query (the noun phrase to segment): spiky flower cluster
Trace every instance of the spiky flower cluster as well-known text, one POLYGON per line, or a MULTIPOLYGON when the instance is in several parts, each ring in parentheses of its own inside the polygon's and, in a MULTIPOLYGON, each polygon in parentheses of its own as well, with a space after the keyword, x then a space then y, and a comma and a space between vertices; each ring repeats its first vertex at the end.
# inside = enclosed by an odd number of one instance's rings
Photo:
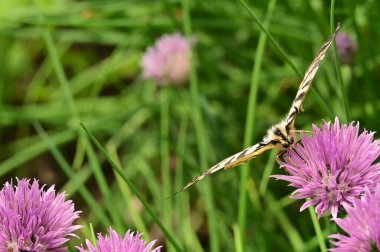
POLYGON ((380 185, 377 185, 374 192, 372 192, 367 188, 363 197, 359 199, 353 199, 352 205, 348 204, 343 204, 343 205, 347 213, 347 218, 339 218, 335 219, 336 224, 347 234, 334 234, 329 237, 333 239, 332 242, 336 247, 329 250, 333 252, 361 252, 380 251, 380 185))
MULTIPOLYGON (((73 232, 83 226, 77 225, 73 225, 74 220, 78 218, 80 212, 74 210, 74 205, 71 200, 65 201, 65 193, 56 193, 53 185, 46 190, 44 185, 40 187, 36 179, 31 184, 29 179, 17 179, 17 185, 7 182, 0 192, 0 251, 9 252, 18 252, 22 251, 39 252, 55 252, 66 251, 65 243, 69 240, 69 237, 77 237, 73 232)), ((90 251, 111 252, 123 251, 136 252, 159 252, 161 247, 153 248, 155 241, 146 245, 140 234, 128 231, 123 238, 110 228, 108 237, 104 237, 99 233, 98 238, 97 249, 86 239, 87 249, 77 247, 80 252, 90 251)))
POLYGON ((23 251, 49 251, 53 252, 66 251, 64 244, 67 242, 70 236, 76 236, 72 233, 82 226, 76 225, 72 225, 76 218, 77 220, 79 212, 74 210, 74 205, 71 200, 65 201, 65 193, 56 193, 53 185, 45 191, 45 186, 39 187, 38 181, 34 180, 31 184, 29 179, 17 180, 17 186, 7 182, 0 192, 0 251, 16 252, 23 251))
POLYGON ((380 164, 375 162, 380 154, 380 144, 378 140, 374 140, 374 133, 365 131, 359 134, 359 123, 346 125, 340 124, 337 118, 333 125, 325 122, 321 129, 313 125, 313 138, 305 135, 301 138, 300 142, 288 150, 280 164, 286 171, 289 175, 276 175, 272 177, 290 182, 290 186, 297 188, 290 196, 297 199, 309 199, 301 206, 301 211, 311 206, 316 205, 315 210, 319 217, 331 213, 334 218, 337 217, 338 209, 345 204, 352 205, 355 199, 363 194, 366 189, 373 190, 380 181, 380 164))
POLYGON ((98 236, 97 246, 92 245, 90 241, 86 240, 87 249, 82 247, 78 247, 79 252, 160 252, 160 247, 153 248, 155 241, 153 241, 148 244, 146 244, 144 240, 141 239, 141 235, 137 233, 135 234, 129 230, 125 234, 124 238, 119 234, 115 232, 111 227, 108 231, 110 235, 105 237, 100 234, 98 236))

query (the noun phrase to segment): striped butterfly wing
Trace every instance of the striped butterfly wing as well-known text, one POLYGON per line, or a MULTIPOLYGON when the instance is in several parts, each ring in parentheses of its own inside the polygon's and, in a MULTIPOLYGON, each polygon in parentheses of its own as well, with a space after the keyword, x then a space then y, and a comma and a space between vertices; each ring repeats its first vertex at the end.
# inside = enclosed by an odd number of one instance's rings
MULTIPOLYGON (((185 190, 194 184, 208 176, 222 169, 228 169, 236 166, 258 156, 264 152, 270 149, 275 148, 278 141, 274 141, 274 139, 270 139, 264 138, 264 140, 237 153, 233 155, 226 158, 220 162, 210 168, 197 177, 192 180, 185 186, 179 191, 173 194, 174 195, 179 193, 185 190)), ((290 110, 285 120, 286 128, 293 129, 295 120, 298 113, 307 93, 309 90, 313 79, 319 67, 334 39, 339 28, 339 23, 334 33, 323 45, 318 52, 311 64, 306 71, 290 110)))
POLYGON ((300 110, 306 95, 310 88, 315 75, 319 68, 321 63, 325 56, 328 50, 332 44, 340 27, 338 23, 336 30, 331 36, 322 46, 318 52, 310 65, 307 69, 298 90, 289 112, 286 118, 286 124, 288 129, 294 129, 295 120, 300 110))
POLYGON ((266 142, 261 142, 247 148, 233 155, 226 158, 213 166, 191 181, 179 191, 174 194, 174 195, 179 193, 185 190, 194 184, 208 176, 222 169, 226 169, 231 168, 247 161, 258 156, 264 152, 268 150, 277 147, 270 141, 266 142))

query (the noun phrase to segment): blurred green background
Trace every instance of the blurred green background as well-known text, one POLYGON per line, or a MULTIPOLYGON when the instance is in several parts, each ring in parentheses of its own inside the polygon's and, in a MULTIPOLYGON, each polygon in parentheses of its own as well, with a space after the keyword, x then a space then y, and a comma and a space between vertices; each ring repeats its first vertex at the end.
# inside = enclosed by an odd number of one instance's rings
MULTIPOLYGON (((351 64, 339 66, 342 78, 343 88, 338 80, 332 47, 315 78, 312 91, 306 98, 303 112, 297 117, 297 129, 310 130, 313 123, 318 125, 337 116, 344 122, 359 121, 362 128, 373 131, 379 130, 380 35, 379 14, 380 2, 376 0, 337 1, 332 9, 331 2, 318 0, 260 1, 148 1, 0 0, 0 180, 2 184, 16 177, 36 178, 43 184, 55 184, 60 191, 66 191, 82 214, 79 223, 87 227, 77 232, 81 239, 73 239, 69 245, 71 250, 90 234, 89 223, 93 224, 95 232, 105 232, 110 225, 123 234, 127 229, 138 230, 146 240, 157 239, 165 252, 177 250, 123 180, 115 174, 102 153, 89 140, 79 123, 80 120, 99 141, 114 161, 121 167, 181 249, 185 251, 320 251, 309 211, 299 212, 302 202, 288 199, 292 190, 286 183, 267 178, 272 173, 282 173, 275 161, 276 151, 269 152, 241 167, 215 174, 175 197, 167 198, 199 173, 218 161, 260 140, 268 127, 277 122, 287 113, 305 71, 319 48, 331 33, 331 11, 335 23, 340 23, 342 31, 350 35, 357 44, 357 52, 351 64), (158 88, 154 82, 142 79, 140 61, 147 47, 152 45, 159 36, 178 32, 197 40, 193 50, 192 75, 187 86, 158 88), (286 55, 281 53, 270 39, 266 39, 252 14, 265 26, 286 55), (349 114, 345 112, 344 100, 348 101, 349 114), (293 63, 298 73, 289 63, 293 63)), ((319 220, 328 247, 327 236, 337 231, 327 216, 319 220)))

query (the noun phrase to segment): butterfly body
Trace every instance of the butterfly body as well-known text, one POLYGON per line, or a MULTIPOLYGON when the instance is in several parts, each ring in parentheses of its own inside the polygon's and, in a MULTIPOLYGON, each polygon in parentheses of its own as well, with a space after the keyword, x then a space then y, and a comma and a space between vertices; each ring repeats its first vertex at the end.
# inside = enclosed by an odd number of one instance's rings
POLYGON ((298 114, 302 109, 302 105, 306 95, 310 88, 314 77, 319 67, 334 39, 340 27, 339 24, 331 37, 323 44, 311 64, 307 69, 287 116, 281 121, 270 128, 268 130, 266 134, 260 142, 226 158, 213 166, 191 181, 179 191, 176 194, 185 190, 197 182, 210 175, 222 169, 229 169, 234 167, 260 155, 266 151, 275 148, 284 150, 292 146, 295 142, 295 120, 298 114))
POLYGON ((295 139, 295 135, 293 131, 292 132, 293 128, 287 125, 286 120, 287 119, 284 119, 280 121, 280 122, 268 129, 267 133, 263 139, 264 142, 268 142, 271 141, 277 144, 275 146, 281 149, 285 149, 289 147, 294 144, 295 139))

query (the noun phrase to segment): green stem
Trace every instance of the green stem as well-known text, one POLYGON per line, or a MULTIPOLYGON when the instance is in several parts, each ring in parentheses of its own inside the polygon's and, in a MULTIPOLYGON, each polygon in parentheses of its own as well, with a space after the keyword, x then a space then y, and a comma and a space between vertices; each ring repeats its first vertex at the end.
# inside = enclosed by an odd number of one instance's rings
POLYGON ((312 207, 312 206, 308 208, 313 225, 317 236, 319 245, 320 247, 320 251, 323 252, 327 252, 327 250, 323 234, 321 230, 321 229, 317 216, 315 212, 314 207, 312 207))
POLYGON ((242 247, 241 246, 242 244, 238 241, 241 241, 241 237, 240 230, 238 225, 234 224, 233 227, 233 229, 234 237, 238 237, 235 240, 235 251, 238 252, 242 252, 244 251, 242 247))
MULTIPOLYGON (((347 123, 350 119, 350 112, 348 102, 346 89, 344 85, 341 70, 339 66, 339 61, 338 54, 336 46, 336 42, 334 40, 334 64, 336 71, 340 88, 343 101, 342 100, 345 114, 345 120, 347 123)), ((335 0, 331 0, 330 17, 330 27, 331 33, 333 33, 335 29, 334 15, 335 11, 334 13, 335 0)))
MULTIPOLYGON (((242 5, 247 11, 252 18, 259 27, 261 31, 265 33, 274 46, 274 47, 278 52, 284 60, 294 71, 299 77, 303 77, 303 76, 302 72, 298 70, 287 54, 277 42, 274 38, 265 27, 250 8, 249 7, 243 0, 239 0, 242 5)), ((324 111, 324 112, 328 114, 330 118, 334 118, 334 114, 324 101, 321 96, 316 89, 312 85, 311 89, 311 93, 324 111)))
MULTIPOLYGON (((285 213, 284 208, 285 205, 281 205, 281 200, 277 202, 273 195, 269 192, 267 192, 265 199, 265 205, 270 206, 268 215, 273 215, 287 237, 292 247, 292 251, 302 252, 307 250, 304 249, 304 243, 301 236, 299 232, 299 229, 294 226, 293 226, 292 222, 285 213)), ((290 199, 287 196, 286 199, 290 199)))
POLYGON ((148 213, 164 234, 167 239, 173 246, 177 251, 183 251, 177 243, 171 234, 165 227, 159 219, 157 215, 156 215, 154 211, 145 200, 142 195, 128 178, 124 171, 114 162, 106 151, 101 145, 98 141, 88 130, 84 125, 84 124, 80 122, 81 127, 82 127, 87 135, 90 139, 104 155, 106 160, 109 162, 113 170, 120 175, 120 176, 127 184, 131 190, 141 203, 144 207, 144 208, 148 213))
POLYGON ((278 155, 278 151, 276 150, 272 150, 270 154, 270 156, 264 170, 261 180, 260 179, 259 192, 261 197, 264 197, 266 192, 270 177, 270 176, 272 173, 274 167, 275 161, 276 156, 278 155))
MULTIPOLYGON (((62 154, 58 149, 56 145, 49 137, 42 127, 38 122, 34 122, 33 125, 36 130, 38 134, 49 147, 49 149, 52 154, 57 161, 60 166, 65 174, 69 179, 75 179, 75 174, 70 166, 67 162, 62 154)), ((110 221, 107 216, 103 211, 101 206, 97 202, 86 187, 82 186, 78 186, 78 190, 80 194, 93 212, 97 216, 104 227, 108 227, 110 225, 110 221)))
MULTIPOLYGON (((193 112, 192 114, 195 125, 196 131, 196 136, 200 161, 200 166, 202 170, 206 170, 208 168, 207 153, 207 141, 206 143, 207 136, 204 125, 202 116, 202 112, 200 102, 200 97, 201 97, 198 86, 198 82, 197 75, 195 67, 195 53, 191 52, 190 56, 191 60, 190 69, 190 90, 191 98, 193 105, 193 112)), ((205 202, 207 211, 208 221, 208 225, 210 236, 210 247, 211 251, 215 252, 220 251, 220 247, 219 243, 216 217, 213 199, 213 194, 211 184, 208 182, 204 184, 204 191, 203 195, 205 202)), ((192 33, 189 0, 182 1, 182 6, 184 18, 184 27, 185 33, 188 38, 192 38, 192 33)))
MULTIPOLYGON (((50 30, 46 29, 43 34, 43 35, 51 60, 62 90, 64 98, 65 99, 72 114, 73 119, 79 121, 80 116, 74 100, 74 98, 71 92, 69 83, 67 79, 61 63, 59 59, 57 51, 54 45, 52 36, 50 30)), ((86 151, 97 182, 101 191, 107 208, 115 225, 120 228, 123 226, 121 218, 116 209, 112 200, 111 193, 108 184, 102 171, 99 163, 96 158, 94 151, 91 146, 92 145, 85 144, 86 151)), ((79 131, 79 137, 83 139, 83 132, 79 131)))
MULTIPOLYGON (((194 251, 203 251, 202 247, 200 243, 196 234, 196 230, 193 229, 191 225, 192 221, 189 208, 190 203, 189 196, 187 191, 182 192, 180 197, 175 197, 176 203, 176 220, 181 223, 176 231, 180 234, 187 248, 194 251)), ((185 182, 183 177, 184 159, 186 152, 187 135, 188 125, 190 114, 186 113, 181 116, 179 129, 177 145, 176 152, 177 156, 175 169, 176 173, 175 182, 175 188, 181 188, 185 182)))
POLYGON ((164 199, 171 194, 170 179, 169 154, 170 156, 169 135, 169 108, 170 86, 165 86, 167 87, 162 88, 159 93, 161 102, 160 103, 160 138, 161 160, 161 166, 162 184, 163 182, 162 191, 162 201, 163 205, 162 209, 162 213, 164 217, 164 222, 170 231, 171 230, 172 210, 172 198, 164 199))
POLYGON ((77 107, 76 107, 74 99, 71 92, 69 83, 67 79, 61 63, 59 59, 58 53, 55 47, 52 36, 51 31, 46 28, 45 27, 45 31, 43 33, 43 37, 50 56, 51 61, 60 85, 61 89, 63 93, 63 98, 65 99, 69 109, 73 115, 74 119, 79 119, 79 113, 77 107))
MULTIPOLYGON (((145 217, 141 214, 141 210, 138 205, 132 203, 134 199, 134 196, 128 186, 118 174, 114 172, 115 177, 118 188, 123 198, 119 199, 125 202, 128 209, 128 214, 135 225, 137 230, 143 235, 146 240, 150 240, 150 235, 148 230, 143 219, 145 217)), ((112 142, 108 142, 105 147, 110 156, 119 167, 122 167, 118 156, 117 149, 116 145, 112 142)))
MULTIPOLYGON (((257 99, 258 90, 260 78, 260 74, 263 56, 267 39, 267 35, 265 32, 261 32, 256 50, 251 78, 250 90, 246 120, 244 139, 244 148, 249 146, 252 142, 253 131, 254 127, 255 117, 255 110, 257 99)), ((246 216, 247 204, 247 197, 246 186, 248 178, 249 172, 249 168, 248 164, 244 164, 242 168, 240 183, 239 205, 238 214, 238 224, 240 229, 241 243, 240 247, 244 248, 246 216)), ((277 0, 271 0, 268 5, 268 7, 263 27, 268 26, 277 0)))

